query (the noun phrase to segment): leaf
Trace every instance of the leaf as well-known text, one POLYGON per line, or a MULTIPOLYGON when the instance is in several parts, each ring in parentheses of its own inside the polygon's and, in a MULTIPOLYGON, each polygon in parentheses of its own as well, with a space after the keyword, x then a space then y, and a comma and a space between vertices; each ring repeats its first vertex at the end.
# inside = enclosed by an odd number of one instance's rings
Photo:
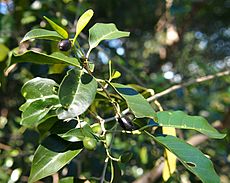
POLYGON ((96 23, 94 26, 89 29, 89 42, 90 48, 88 52, 89 52, 98 45, 101 41, 106 40, 117 39, 123 37, 128 37, 130 33, 128 32, 123 31, 119 31, 115 25, 116 24, 111 23, 107 24, 103 23, 96 23))
MULTIPOLYGON (((165 153, 165 155, 164 166, 162 174, 163 180, 166 182, 171 176, 175 171, 176 169, 176 156, 168 150, 166 148, 165 153)), ((175 128, 169 127, 163 127, 162 130, 163 134, 172 135, 172 136, 176 136, 176 132, 175 128)))
POLYGON ((11 51, 7 48, 9 47, 7 47, 3 44, 0 44, 0 62, 4 61, 7 56, 8 56, 8 52, 11 51))
POLYGON ((94 100, 97 90, 97 83, 95 79, 90 75, 86 73, 83 72, 83 70, 72 69, 67 72, 67 74, 64 78, 60 86, 58 93, 60 101, 64 109, 60 109, 58 113, 58 118, 61 119, 73 118, 85 112, 94 100))
MULTIPOLYGON (((42 122, 43 122, 43 118, 49 113, 54 106, 59 104, 58 96, 56 95, 55 90, 58 86, 58 84, 54 81, 50 79, 43 78, 37 77, 25 83, 22 88, 22 94, 26 100, 26 101, 20 108, 21 112, 22 110, 22 115, 21 124, 30 127, 36 126, 42 122)), ((51 113, 49 117, 50 117, 54 116, 51 113)))
POLYGON ((78 20, 77 23, 76 28, 76 32, 75 36, 73 40, 73 44, 74 44, 78 36, 84 28, 88 23, 92 17, 94 13, 93 10, 90 9, 88 10, 82 15, 81 16, 78 20))
POLYGON ((59 35, 56 31, 52 31, 44 29, 34 29, 32 30, 27 33, 26 34, 23 38, 20 43, 24 42, 31 39, 44 39, 58 41, 62 39, 63 39, 62 36, 59 35))
POLYGON ((215 138, 220 139, 224 138, 226 135, 220 133, 208 123, 206 119, 200 116, 190 116, 185 113, 181 111, 167 112, 169 111, 160 111, 162 112, 157 112, 157 114, 158 122, 160 126, 169 127, 179 128, 186 129, 192 129, 204 134, 211 138, 215 138))
POLYGON ((63 37, 61 38, 67 39, 69 36, 67 31, 57 24, 45 16, 44 17, 46 20, 55 31, 61 36, 63 37))
POLYGON ((110 83, 110 84, 121 97, 125 100, 129 108, 137 118, 142 118, 146 117, 153 118, 156 122, 157 120, 156 114, 155 112, 151 106, 144 97, 135 90, 129 86, 116 83, 110 83))
POLYGON ((53 54, 49 55, 42 53, 37 52, 29 50, 29 51, 24 52, 23 54, 19 54, 13 53, 11 59, 11 64, 16 63, 25 62, 29 62, 37 64, 66 64, 75 66, 80 68, 81 67, 80 64, 76 58, 71 58, 59 52, 54 52, 53 54))
POLYGON ((220 180, 217 174, 214 169, 212 162, 199 150, 191 145, 178 138, 169 135, 156 137, 145 131, 145 133, 151 137, 170 151, 177 156, 177 157, 186 168, 193 173, 204 183, 210 183, 210 182, 214 183, 218 183, 221 181, 220 180))
POLYGON ((114 79, 116 79, 120 77, 121 75, 122 74, 118 71, 115 71, 115 72, 112 76, 111 78, 114 79))
MULTIPOLYGON (((60 169, 68 163, 76 156, 81 152, 81 149, 67 150, 64 152, 57 152, 52 149, 53 148, 47 149, 49 148, 42 146, 44 145, 39 145, 39 146, 36 151, 33 159, 32 166, 29 178, 29 183, 35 182, 38 180, 53 174, 60 170, 60 169)), ((52 136, 44 140, 46 141, 42 143, 47 145, 49 144, 53 146, 54 147, 58 147, 61 145, 62 149, 68 149, 69 146, 70 148, 70 141, 69 143, 63 140, 60 140, 60 138, 52 136)))

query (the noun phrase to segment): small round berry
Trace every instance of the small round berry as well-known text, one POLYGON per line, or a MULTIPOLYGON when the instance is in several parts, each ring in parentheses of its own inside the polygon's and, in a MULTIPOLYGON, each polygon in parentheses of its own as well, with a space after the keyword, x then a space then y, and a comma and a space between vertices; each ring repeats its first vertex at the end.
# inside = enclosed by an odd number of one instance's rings
POLYGON ((85 137, 83 140, 83 144, 86 149, 92 151, 94 151, 96 148, 97 141, 94 139, 89 137, 85 137))
POLYGON ((68 39, 64 39, 66 40, 62 40, 58 43, 58 47, 60 51, 68 51, 71 47, 71 41, 68 39))

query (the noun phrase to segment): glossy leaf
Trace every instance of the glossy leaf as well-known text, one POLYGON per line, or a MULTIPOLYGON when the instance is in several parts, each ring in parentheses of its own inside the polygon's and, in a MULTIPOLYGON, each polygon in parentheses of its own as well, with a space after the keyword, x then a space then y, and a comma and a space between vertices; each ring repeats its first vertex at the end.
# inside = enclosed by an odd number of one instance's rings
POLYGON ((67 39, 69 36, 67 31, 57 24, 45 16, 44 17, 46 20, 55 31, 61 36, 63 37, 61 38, 67 39))
POLYGON ((83 72, 83 70, 72 69, 67 72, 67 74, 60 85, 60 87, 58 93, 60 101, 64 109, 60 109, 58 113, 58 115, 59 119, 63 119, 72 118, 77 116, 85 112, 91 104, 93 101, 95 97, 97 89, 97 83, 95 79, 90 75, 86 73, 83 72))
POLYGON ((214 183, 218 183, 221 181, 220 180, 217 174, 214 169, 212 162, 199 150, 191 145, 178 138, 171 136, 168 135, 155 137, 149 133, 145 132, 151 137, 170 151, 177 156, 177 157, 186 168, 193 173, 204 183, 210 183, 210 182, 214 183))
POLYGON ((13 53, 11 59, 11 64, 16 63, 25 62, 29 62, 37 64, 65 64, 72 65, 77 67, 81 67, 80 64, 76 58, 73 58, 66 56, 63 54, 59 52, 54 52, 53 54, 49 55, 42 53, 37 52, 29 50, 29 51, 24 52, 23 54, 19 54, 13 53))
POLYGON ((73 40, 73 44, 74 44, 78 36, 88 23, 92 17, 94 13, 93 10, 90 9, 88 10, 82 15, 81 16, 78 20, 77 23, 76 28, 76 32, 75 36, 73 40))
POLYGON ((225 137, 225 134, 222 134, 220 133, 208 123, 206 119, 200 116, 190 116, 185 113, 181 111, 167 112, 169 111, 160 111, 162 112, 157 112, 158 122, 160 126, 169 127, 179 128, 184 129, 192 129, 204 134, 211 138, 214 138, 221 139, 225 137))
POLYGON ((142 118, 147 117, 152 118, 156 121, 157 120, 155 111, 153 109, 151 106, 144 97, 135 90, 129 86, 116 83, 110 83, 111 85, 115 90, 126 102, 129 108, 137 118, 142 118))
MULTIPOLYGON (((36 126, 41 123, 43 118, 47 115, 54 106, 59 104, 57 93, 58 92, 54 90, 58 87, 58 84, 54 81, 50 79, 43 78, 37 77, 25 83, 23 87, 22 88, 22 94, 26 100, 26 102, 19 108, 22 112, 22 117, 21 124, 29 127, 36 126)), ((52 115, 52 113, 50 117, 54 116, 52 115)))
POLYGON ((20 43, 24 42, 31 39, 44 39, 51 40, 60 41, 62 38, 63 40, 62 36, 59 35, 56 31, 52 31, 44 29, 34 29, 32 30, 27 33, 26 34, 23 38, 20 43))
POLYGON ((118 38, 130 36, 128 35, 131 33, 123 31, 119 31, 115 25, 116 24, 111 23, 107 24, 103 23, 96 23, 94 26, 89 29, 89 41, 90 49, 88 50, 91 50, 97 46, 98 46, 99 43, 104 40, 118 39, 118 38))
POLYGON ((61 140, 59 137, 55 136, 51 136, 46 139, 43 142, 44 145, 39 145, 39 146, 36 151, 33 159, 32 166, 29 179, 29 183, 31 183, 48 176, 53 174, 60 170, 61 168, 71 161, 74 157, 78 155, 81 151, 82 143, 79 147, 77 147, 81 149, 68 150, 71 144, 70 142, 66 142, 65 140, 61 140), (61 149, 62 152, 57 152, 61 149), (53 145, 50 148, 49 145, 53 145))

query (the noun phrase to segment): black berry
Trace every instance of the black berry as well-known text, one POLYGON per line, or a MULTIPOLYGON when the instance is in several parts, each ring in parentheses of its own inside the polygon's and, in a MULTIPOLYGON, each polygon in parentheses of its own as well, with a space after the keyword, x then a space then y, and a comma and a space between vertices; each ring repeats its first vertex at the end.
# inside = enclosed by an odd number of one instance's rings
POLYGON ((68 51, 71 47, 71 41, 68 39, 64 39, 66 40, 63 40, 58 43, 58 47, 60 51, 68 51))

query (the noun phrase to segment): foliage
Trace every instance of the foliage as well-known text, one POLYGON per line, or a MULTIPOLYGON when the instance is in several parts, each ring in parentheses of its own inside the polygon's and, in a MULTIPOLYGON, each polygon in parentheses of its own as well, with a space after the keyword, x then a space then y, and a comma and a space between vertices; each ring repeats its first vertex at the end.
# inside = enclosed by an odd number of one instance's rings
MULTIPOLYGON (((202 106, 196 109, 198 99, 189 99, 185 91, 178 90, 176 94, 184 97, 185 101, 193 107, 183 106, 183 101, 176 101, 175 96, 168 95, 172 102, 167 103, 154 101, 149 103, 146 98, 153 95, 153 91, 142 86, 143 82, 149 87, 157 90, 165 88, 167 84, 162 87, 162 83, 167 83, 160 77, 153 74, 156 68, 152 68, 156 64, 148 65, 151 56, 160 50, 158 46, 167 46, 155 37, 140 38, 141 41, 146 41, 145 45, 152 45, 157 42, 155 50, 145 48, 147 52, 136 47, 134 38, 124 40, 132 43, 125 52, 131 61, 125 62, 125 57, 113 53, 124 46, 110 47, 112 42, 122 42, 119 38, 130 36, 128 32, 118 30, 114 23, 97 23, 89 28, 93 12, 90 8, 75 22, 76 32, 68 32, 68 27, 64 29, 63 22, 58 19, 44 17, 52 30, 37 28, 35 21, 35 29, 29 30, 22 39, 20 47, 11 51, 3 43, 1 56, 2 68, 9 69, 20 62, 22 70, 20 74, 25 76, 20 80, 23 84, 22 95, 27 101, 21 105, 21 120, 15 117, 22 127, 15 134, 20 136, 22 132, 26 130, 24 134, 28 141, 32 140, 25 133, 39 134, 39 140, 35 138, 32 146, 27 147, 26 142, 23 151, 29 149, 28 154, 33 155, 33 159, 28 182, 34 182, 41 179, 49 183, 49 176, 59 171, 60 179, 66 169, 70 172, 73 162, 83 158, 85 169, 79 175, 68 174, 75 177, 64 178, 59 182, 70 182, 78 178, 94 181, 102 181, 119 182, 123 180, 132 181, 137 174, 127 171, 128 167, 132 167, 133 172, 136 165, 145 164, 145 169, 151 168, 153 160, 160 156, 165 149, 176 155, 185 168, 194 174, 203 182, 221 182, 212 163, 200 150, 188 144, 182 139, 168 135, 167 127, 193 130, 202 133, 211 138, 221 139, 225 137, 225 134, 220 133, 210 125, 204 117, 188 115, 180 110, 187 108, 191 114, 197 114, 200 109, 207 110, 209 105, 202 106), (62 39, 71 41, 70 50, 65 52, 58 50, 57 45, 62 39), (107 46, 111 50, 110 54, 112 61, 108 61, 101 50, 107 46), (81 31, 86 31, 85 27, 89 29, 88 47, 85 46, 87 41, 81 37, 81 31), (143 51, 144 62, 132 60, 131 54, 136 53, 136 59, 141 58, 137 55, 143 51), (29 63, 42 64, 36 66, 35 73, 22 68, 33 68, 29 63), (146 73, 150 74, 149 81, 139 68, 147 68, 146 73), (133 78, 139 84, 133 85, 126 85, 121 83, 133 82, 133 78), (54 75, 47 76, 47 71, 47 67, 50 73, 57 68, 54 75), (100 61, 110 64, 101 68, 100 61), (94 150, 93 156, 85 149, 94 150), (162 111, 161 105, 170 110, 162 111), (120 72, 126 67, 130 68, 125 70, 125 74, 120 72), (23 46, 31 48, 24 51, 23 46), (97 165, 91 166, 96 159, 97 165), (39 66, 43 72, 39 74, 39 66), (100 173, 97 166, 102 167, 100 173), (42 49, 37 49, 37 44, 42 49), (132 157, 133 152, 137 157, 132 157), (28 44, 32 39, 36 40, 28 44), (38 147, 36 151, 32 148, 38 147), (135 73, 140 73, 137 77, 135 73)), ((219 99, 209 100, 213 105, 226 105, 228 94, 223 92, 219 99)), ((170 58, 176 57, 187 58, 190 53, 184 47, 180 57, 175 54, 170 58)), ((195 88, 191 87, 191 91, 200 93, 194 97, 202 97, 202 91, 200 87, 195 88)), ((182 14, 187 11, 192 4, 184 3, 182 14)), ((195 39, 186 34, 184 42, 189 40, 188 45, 195 39)), ((183 72, 183 68, 181 72, 184 78, 190 76, 190 72, 183 72)), ((8 161, 12 162, 12 157, 17 157, 18 149, 16 155, 8 155, 8 161)), ((195 133, 192 131, 180 132, 188 136, 195 133)), ((206 70, 201 64, 198 75, 206 70)), ((2 76, 0 84, 6 88, 5 82, 2 76)), ((28 172, 24 174, 15 168, 14 171, 27 176, 28 172)), ((195 59, 200 60, 201 54, 197 53, 195 59)), ((25 157, 26 162, 30 164, 32 155, 29 159, 25 157)), ((171 8, 172 12, 177 4, 176 1, 171 8)), ((15 109, 23 102, 19 96, 20 100, 15 109)), ((11 129, 17 131, 19 124, 11 129)), ((180 66, 176 66, 176 72, 180 71, 180 66)), ((214 158, 214 154, 207 151, 210 156, 214 158)), ((190 174, 190 180, 197 180, 190 174)), ((182 175, 185 170, 178 169, 182 175)), ((171 161, 166 156, 166 163, 171 161)), ((0 180, 8 179, 0 176, 0 180)), ((23 22, 30 21, 25 19, 25 14, 23 22)), ((112 3, 115 7, 120 5, 112 3)), ((41 12, 40 18, 45 14, 41 12)), ((3 118, 0 124, 4 124, 3 118)), ((169 175, 173 179, 175 175, 169 175)), ((73 7, 67 3, 69 8, 73 7)), ((221 85, 225 86, 226 81, 221 85)), ((216 169, 219 175, 220 170, 216 169)), ((222 153, 218 149, 217 153, 222 153)))

